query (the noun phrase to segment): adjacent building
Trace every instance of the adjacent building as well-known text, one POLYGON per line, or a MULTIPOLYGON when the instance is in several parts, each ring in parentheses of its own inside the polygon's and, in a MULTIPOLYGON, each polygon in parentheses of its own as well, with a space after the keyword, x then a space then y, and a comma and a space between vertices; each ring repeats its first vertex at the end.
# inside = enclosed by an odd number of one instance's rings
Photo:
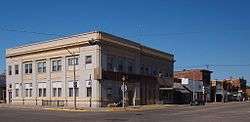
POLYGON ((210 101, 211 97, 211 91, 210 87, 211 85, 210 83, 211 79, 211 75, 212 71, 207 70, 203 69, 191 69, 189 70, 177 71, 174 73, 174 77, 177 78, 187 78, 192 80, 197 81, 203 82, 205 93, 205 101, 210 101))
POLYGON ((231 79, 227 79, 223 80, 224 95, 225 97, 224 96, 224 101, 242 101, 244 97, 245 99, 246 97, 246 80, 243 78, 229 78, 231 79))
POLYGON ((213 80, 211 81, 212 87, 212 96, 213 96, 212 100, 216 102, 220 102, 235 101, 241 101, 247 97, 246 80, 243 78, 229 78, 231 79, 217 80, 213 80))
POLYGON ((211 83, 211 101, 216 102, 223 102, 224 96, 224 87, 223 89, 224 84, 223 80, 212 80, 211 83))
POLYGON ((47 105, 73 106, 74 102, 74 95, 76 98, 77 107, 98 107, 107 106, 108 104, 119 103, 122 98, 122 93, 121 89, 122 81, 122 77, 126 76, 125 83, 127 85, 126 98, 126 105, 152 104, 160 102, 159 97, 160 96, 159 89, 173 85, 173 76, 174 56, 171 54, 147 47, 135 42, 116 36, 103 32, 97 32, 91 32, 60 38, 39 43, 30 44, 8 49, 6 51, 6 56, 7 102, 12 104, 47 105), (78 84, 72 84, 75 80, 78 84))
POLYGON ((191 90, 192 95, 192 99, 190 100, 195 101, 204 101, 204 94, 205 90, 204 87, 203 82, 197 81, 191 79, 185 78, 181 78, 182 82, 181 84, 187 88, 189 89, 190 92, 191 90))

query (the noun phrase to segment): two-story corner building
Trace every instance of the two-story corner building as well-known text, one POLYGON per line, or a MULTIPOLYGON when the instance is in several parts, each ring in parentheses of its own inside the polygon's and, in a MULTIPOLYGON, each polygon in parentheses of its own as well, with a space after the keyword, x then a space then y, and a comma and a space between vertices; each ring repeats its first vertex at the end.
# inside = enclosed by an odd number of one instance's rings
POLYGON ((76 99, 77 107, 101 107, 113 103, 117 103, 121 101, 122 97, 121 84, 122 86, 122 77, 127 76, 125 81, 127 86, 126 97, 126 102, 128 105, 149 104, 153 104, 159 102, 159 87, 165 87, 169 85, 173 82, 173 72, 174 56, 170 54, 147 47, 135 42, 106 33, 97 31, 99 32, 91 32, 50 40, 46 42, 36 43, 8 49, 6 51, 7 103, 16 104, 49 105, 53 105, 54 101, 56 105, 69 106, 73 106, 74 102, 74 95, 76 95, 76 99), (73 81, 77 81, 77 88, 73 89, 73 81), (76 64, 74 69, 74 64, 76 64))

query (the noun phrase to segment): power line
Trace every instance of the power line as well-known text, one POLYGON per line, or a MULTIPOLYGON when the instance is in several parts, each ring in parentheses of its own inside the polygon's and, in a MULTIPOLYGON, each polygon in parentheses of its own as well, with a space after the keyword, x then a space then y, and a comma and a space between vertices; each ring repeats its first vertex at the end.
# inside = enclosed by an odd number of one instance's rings
MULTIPOLYGON (((150 36, 168 36, 183 35, 196 34, 203 33, 216 32, 214 31, 195 31, 191 32, 179 32, 163 33, 144 33, 130 34, 126 35, 132 37, 145 36, 149 37, 150 36)), ((62 34, 52 33, 40 32, 34 31, 30 31, 18 29, 12 29, 1 26, 0 25, 0 30, 4 31, 15 32, 27 33, 34 34, 42 35, 51 36, 67 36, 67 34, 62 34)), ((231 30, 232 31, 249 31, 250 29, 233 29, 235 30, 231 30)), ((225 30, 224 32, 226 32, 231 31, 229 30, 225 30)))
POLYGON ((5 28, 0 26, 0 30, 4 31, 15 32, 27 33, 40 35, 53 36, 67 36, 62 34, 48 33, 41 32, 31 31, 17 29, 13 29, 5 28))

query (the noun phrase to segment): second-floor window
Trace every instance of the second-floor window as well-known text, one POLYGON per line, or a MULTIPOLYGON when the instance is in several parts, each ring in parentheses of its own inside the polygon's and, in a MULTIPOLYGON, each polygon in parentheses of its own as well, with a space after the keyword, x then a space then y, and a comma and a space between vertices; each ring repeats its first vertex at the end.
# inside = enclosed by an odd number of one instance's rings
POLYGON ((15 65, 15 75, 18 75, 19 73, 19 65, 15 65))
POLYGON ((92 56, 90 55, 88 56, 86 56, 85 59, 85 64, 91 64, 92 62, 92 56))
POLYGON ((32 72, 32 63, 28 63, 24 65, 25 73, 26 74, 31 74, 32 72))
POLYGON ((80 64, 79 63, 79 58, 77 57, 71 57, 73 58, 68 58, 68 66, 72 66, 80 64))
POLYGON ((52 63, 52 71, 61 71, 62 69, 62 67, 61 60, 53 60, 52 63))
POLYGON ((43 62, 38 62, 37 65, 37 69, 38 73, 46 73, 46 62, 45 61, 43 62))
POLYGON ((124 63, 124 59, 120 57, 119 56, 118 61, 117 68, 119 72, 123 72, 124 68, 123 69, 124 63))
POLYGON ((113 71, 114 69, 114 58, 110 56, 108 56, 107 61, 107 70, 109 71, 113 71))
POLYGON ((131 60, 128 61, 128 65, 127 67, 128 69, 127 68, 128 73, 133 73, 133 61, 131 60))
POLYGON ((8 66, 8 75, 12 75, 12 66, 8 66))

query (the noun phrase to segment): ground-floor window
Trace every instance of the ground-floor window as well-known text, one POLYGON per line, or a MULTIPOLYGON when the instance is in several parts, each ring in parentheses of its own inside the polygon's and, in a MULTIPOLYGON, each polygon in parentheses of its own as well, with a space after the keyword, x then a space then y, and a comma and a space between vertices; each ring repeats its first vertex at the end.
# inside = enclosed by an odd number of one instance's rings
POLYGON ((73 88, 69 88, 69 97, 73 97, 73 88))
POLYGON ((53 88, 53 97, 56 97, 57 88, 53 88))
POLYGON ((15 89, 15 96, 18 97, 19 97, 19 89, 15 89))
POLYGON ((53 88, 53 97, 61 97, 62 95, 62 88, 53 88))
MULTIPOLYGON (((69 88, 69 97, 73 97, 74 95, 74 88, 69 88)), ((79 97, 79 88, 75 88, 76 96, 77 97, 79 97)))
MULTIPOLYGON (((69 88, 69 97, 73 97, 74 95, 74 88, 69 88)), ((76 97, 79 97, 79 88, 75 88, 76 93, 76 97)))
POLYGON ((56 89, 58 90, 58 97, 61 97, 62 89, 60 88, 56 89))
POLYGON ((32 97, 32 89, 25 89, 25 97, 32 97))
POLYGON ((55 97, 62 97, 62 82, 60 81, 55 81, 53 82, 52 83, 52 96, 55 97))
POLYGON ((68 82, 68 87, 70 87, 68 88, 68 95, 69 97, 73 97, 74 96, 74 93, 76 97, 79 97, 79 84, 78 81, 76 81, 77 84, 76 84, 76 86, 74 86, 74 81, 70 81, 68 82), (74 89, 74 87, 77 87, 74 89), (76 94, 75 93, 76 93, 76 94))
POLYGON ((39 93, 38 91, 39 97, 46 97, 46 88, 39 88, 39 93))
POLYGON ((26 83, 25 86, 25 97, 32 97, 32 83, 26 83))
POLYGON ((87 87, 87 97, 91 97, 92 95, 92 88, 91 87, 87 87))

